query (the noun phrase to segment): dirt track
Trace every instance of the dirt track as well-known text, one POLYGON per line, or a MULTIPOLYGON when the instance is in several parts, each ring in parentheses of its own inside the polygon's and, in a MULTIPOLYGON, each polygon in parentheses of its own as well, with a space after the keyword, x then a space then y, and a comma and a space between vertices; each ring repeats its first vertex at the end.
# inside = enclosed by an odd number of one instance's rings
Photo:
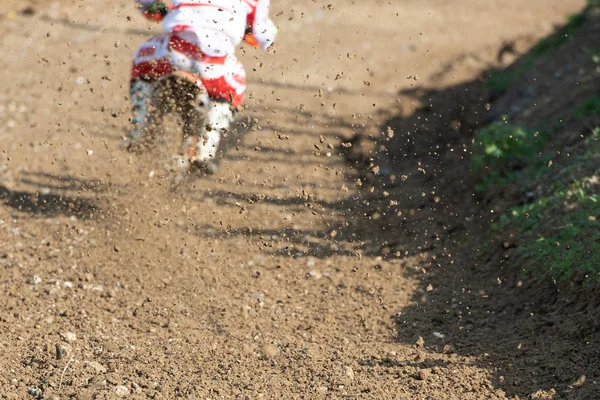
MULTIPOLYGON (((368 239, 390 240, 383 227, 364 221, 357 211, 360 197, 355 175, 335 149, 341 138, 363 129, 374 134, 396 100, 396 92, 414 85, 441 86, 472 78, 485 66, 476 57, 464 59, 461 55, 491 51, 505 40, 530 35, 538 38, 583 6, 583 1, 548 0, 483 2, 430 0, 368 3, 315 3, 273 2, 273 14, 281 30, 275 55, 246 49, 242 58, 250 75, 248 107, 239 118, 241 128, 227 139, 219 175, 174 192, 161 174, 166 154, 129 155, 116 150, 129 118, 127 94, 130 57, 137 45, 156 30, 135 13, 131 0, 109 2, 82 1, 62 10, 58 3, 35 5, 33 15, 10 14, 13 1, 0 1, 3 49, 0 107, 0 256, 1 275, 0 302, 0 397, 26 399, 28 390, 42 398, 115 398, 126 390, 133 398, 424 398, 473 399, 552 394, 552 385, 511 367, 512 360, 495 363, 512 342, 499 340, 496 348, 478 348, 476 336, 467 344, 443 331, 422 336, 418 324, 437 326, 413 313, 429 277, 423 272, 431 262, 422 249, 404 248, 406 256, 383 258, 361 245, 368 239), (454 351, 460 341, 464 351, 454 351)), ((448 304, 454 311, 434 317, 468 326, 469 304, 448 304)), ((412 226, 415 248, 428 227, 412 226)), ((461 268, 469 259, 453 258, 461 268)), ((410 193, 420 195, 420 187, 410 187, 410 193)), ((412 199, 402 206, 410 213, 412 199)), ((442 217, 432 210, 430 220, 442 217)), ((576 381, 577 375, 559 379, 576 381)))

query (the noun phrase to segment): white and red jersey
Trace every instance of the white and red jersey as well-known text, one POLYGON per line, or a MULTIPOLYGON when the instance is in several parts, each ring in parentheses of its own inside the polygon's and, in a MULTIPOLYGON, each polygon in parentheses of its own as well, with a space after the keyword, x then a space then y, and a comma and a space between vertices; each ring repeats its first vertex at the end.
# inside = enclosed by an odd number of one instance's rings
MULTIPOLYGON (((164 32, 181 32, 194 33, 197 37, 196 42, 204 54, 211 56, 222 56, 226 54, 232 54, 244 38, 247 26, 251 27, 251 32, 260 48, 267 49, 274 41, 277 31, 276 27, 269 17, 270 0, 173 0, 171 9, 162 21, 164 32)), ((144 10, 156 1, 150 0, 135 0, 144 10)))

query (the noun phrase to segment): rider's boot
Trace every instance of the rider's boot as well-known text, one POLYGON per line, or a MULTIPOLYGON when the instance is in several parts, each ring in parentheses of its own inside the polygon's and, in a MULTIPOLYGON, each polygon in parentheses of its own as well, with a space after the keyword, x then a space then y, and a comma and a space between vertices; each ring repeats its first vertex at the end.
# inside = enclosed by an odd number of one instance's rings
POLYGON ((222 133, 227 132, 233 119, 233 113, 228 102, 217 100, 211 100, 207 106, 205 124, 200 133, 196 135, 189 135, 184 142, 184 157, 179 166, 184 169, 195 170, 199 170, 208 174, 215 174, 218 170, 215 160, 222 133))

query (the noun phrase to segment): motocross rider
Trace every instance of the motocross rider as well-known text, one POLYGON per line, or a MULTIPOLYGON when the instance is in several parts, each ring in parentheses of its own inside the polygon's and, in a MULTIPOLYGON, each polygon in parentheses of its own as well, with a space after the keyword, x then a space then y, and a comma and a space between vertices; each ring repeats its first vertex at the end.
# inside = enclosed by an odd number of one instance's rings
POLYGON ((206 123, 191 143, 195 148, 191 157, 184 156, 180 168, 189 169, 193 164, 209 173, 216 173, 216 165, 214 161, 222 133, 228 129, 233 119, 233 109, 242 104, 246 85, 246 74, 242 65, 235 56, 235 50, 243 40, 263 50, 270 50, 277 33, 277 28, 269 17, 270 0, 173 0, 171 7, 160 0, 135 0, 145 18, 162 23, 162 28, 166 35, 146 42, 136 51, 132 72, 131 96, 133 104, 133 127, 127 140, 132 143, 143 139, 145 126, 148 119, 146 101, 152 94, 152 80, 172 70, 182 70, 198 75, 210 98, 206 116, 206 123))

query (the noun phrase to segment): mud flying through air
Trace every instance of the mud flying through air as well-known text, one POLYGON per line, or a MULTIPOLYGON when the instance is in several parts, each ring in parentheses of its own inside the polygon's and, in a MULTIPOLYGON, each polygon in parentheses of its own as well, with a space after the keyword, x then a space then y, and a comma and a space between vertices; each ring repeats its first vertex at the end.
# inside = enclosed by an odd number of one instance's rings
MULTIPOLYGON (((508 267, 522 244, 511 231, 483 245, 495 198, 475 195, 468 166, 473 137, 491 113, 534 116, 552 121, 558 113, 565 122, 571 116, 548 107, 564 97, 593 96, 597 16, 567 37, 570 52, 534 65, 541 75, 492 102, 485 90, 486 70, 531 64, 531 49, 586 5, 584 0, 500 0, 493 2, 418 0, 326 3, 272 0, 269 13, 279 31, 275 49, 267 52, 243 44, 234 52, 247 74, 245 97, 217 148, 217 173, 193 174, 173 191, 172 155, 184 155, 184 136, 199 136, 206 127, 202 89, 186 79, 164 78, 148 100, 150 124, 136 152, 118 150, 135 122, 131 88, 132 55, 148 40, 165 35, 160 24, 149 23, 131 1, 0 1, 3 50, 0 107, 0 399, 239 399, 595 399, 599 380, 597 298, 577 287, 533 284, 508 267)), ((574 158, 581 135, 571 134, 572 143, 556 149, 574 158)), ((578 167, 562 168, 557 179, 576 172, 578 167)), ((591 214, 583 216, 587 227, 595 223, 591 214)), ((583 128, 596 120, 586 115, 583 128)))

